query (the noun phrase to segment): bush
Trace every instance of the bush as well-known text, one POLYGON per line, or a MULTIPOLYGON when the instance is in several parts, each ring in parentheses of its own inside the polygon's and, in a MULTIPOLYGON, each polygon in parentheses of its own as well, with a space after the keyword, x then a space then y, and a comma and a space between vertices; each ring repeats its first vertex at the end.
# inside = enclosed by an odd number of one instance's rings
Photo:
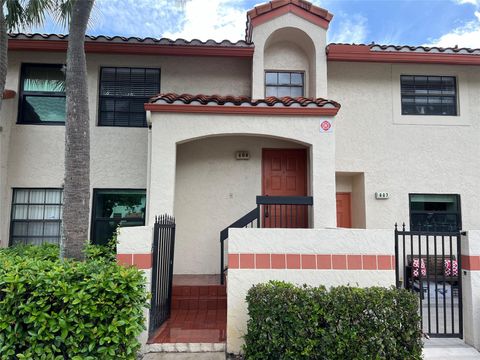
POLYGON ((133 267, 126 268, 102 259, 82 262, 67 260, 63 262, 58 260, 58 246, 10 248, 0 251, 0 359, 135 359, 139 344, 136 338, 144 328, 143 308, 148 305, 143 273, 133 267))
POLYGON ((281 282, 271 282, 267 284, 259 284, 250 289, 247 296, 248 310, 250 317, 247 326, 244 350, 246 359, 326 359, 330 360, 343 359, 422 359, 422 350, 420 319, 418 312, 418 297, 408 291, 376 287, 368 288, 357 288, 342 286, 333 288, 328 292, 325 287, 299 287, 281 282))

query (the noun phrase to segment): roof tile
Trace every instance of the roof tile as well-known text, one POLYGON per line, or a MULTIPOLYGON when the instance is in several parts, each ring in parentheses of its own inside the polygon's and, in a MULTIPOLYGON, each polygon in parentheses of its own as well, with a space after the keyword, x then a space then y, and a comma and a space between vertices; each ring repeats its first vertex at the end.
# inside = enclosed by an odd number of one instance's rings
POLYGON ((195 95, 189 94, 162 93, 150 99, 150 103, 176 104, 213 105, 248 106, 261 106, 308 107, 319 107, 340 108, 340 104, 334 101, 321 98, 291 97, 284 97, 280 98, 274 97, 268 97, 264 99, 252 99, 246 96, 235 96, 229 95, 225 96, 217 95, 209 95, 199 94, 195 95))

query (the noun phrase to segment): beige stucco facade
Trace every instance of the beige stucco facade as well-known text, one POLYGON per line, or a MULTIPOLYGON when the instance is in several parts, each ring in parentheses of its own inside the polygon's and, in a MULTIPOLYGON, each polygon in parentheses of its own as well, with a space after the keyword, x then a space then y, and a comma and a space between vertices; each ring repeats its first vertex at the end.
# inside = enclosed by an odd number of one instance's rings
MULTIPOLYGON (((179 225, 175 271, 179 273, 218 273, 219 231, 256 206, 254 197, 261 194, 261 151, 267 148, 305 148, 308 155, 308 193, 315 198, 310 226, 318 228, 336 227, 335 192, 351 192, 352 226, 356 228, 392 229, 395 222, 409 222, 409 193, 460 194, 463 229, 480 228, 480 200, 478 181, 480 169, 476 164, 479 152, 480 78, 476 66, 376 63, 327 61, 326 46, 327 29, 293 13, 285 13, 255 26, 252 31, 253 57, 139 55, 87 53, 91 129, 91 189, 127 188, 147 190, 146 224, 150 226, 156 214, 166 213, 175 214, 179 225), (98 125, 99 79, 101 66, 117 66, 161 68, 161 92, 245 95, 257 100, 265 95, 265 70, 298 71, 305 73, 304 94, 309 97, 328 97, 343 105, 335 117, 329 117, 334 127, 325 133, 320 126, 325 117, 317 115, 281 115, 223 114, 219 104, 217 113, 146 112, 150 128, 106 127, 98 125), (452 75, 457 77, 459 116, 401 116, 400 91, 399 77, 403 74, 452 75), (250 151, 250 161, 235 160, 235 151, 250 151), (383 191, 391 194, 388 200, 376 200, 374 194, 383 191)), ((1 114, 0 151, 0 244, 8 246, 12 190, 17 187, 63 187, 64 127, 58 126, 16 124, 21 63, 65 63, 65 53, 41 51, 10 51, 7 88, 18 92, 14 99, 4 100, 1 114)))

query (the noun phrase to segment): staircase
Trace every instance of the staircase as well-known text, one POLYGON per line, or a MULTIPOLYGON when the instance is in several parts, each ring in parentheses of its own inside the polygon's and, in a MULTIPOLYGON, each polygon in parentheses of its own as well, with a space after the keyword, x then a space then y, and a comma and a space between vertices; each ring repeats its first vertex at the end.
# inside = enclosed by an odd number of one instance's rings
POLYGON ((157 349, 166 352, 187 351, 193 349, 197 352, 202 351, 224 351, 226 338, 226 327, 227 305, 226 285, 219 284, 219 275, 174 275, 173 279, 171 311, 171 316, 166 322, 149 341, 150 344, 155 344, 157 349))
POLYGON ((172 291, 172 310, 218 310, 227 308, 227 303, 226 286, 218 284, 214 285, 175 285, 174 283, 172 291))

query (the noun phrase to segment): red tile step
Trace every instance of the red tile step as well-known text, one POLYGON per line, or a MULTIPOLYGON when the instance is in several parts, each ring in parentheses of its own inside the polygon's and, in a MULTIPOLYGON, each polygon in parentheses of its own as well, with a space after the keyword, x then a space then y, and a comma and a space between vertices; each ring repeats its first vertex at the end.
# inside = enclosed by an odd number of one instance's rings
POLYGON ((226 285, 173 285, 172 292, 172 310, 207 310, 226 309, 227 305, 226 285))

